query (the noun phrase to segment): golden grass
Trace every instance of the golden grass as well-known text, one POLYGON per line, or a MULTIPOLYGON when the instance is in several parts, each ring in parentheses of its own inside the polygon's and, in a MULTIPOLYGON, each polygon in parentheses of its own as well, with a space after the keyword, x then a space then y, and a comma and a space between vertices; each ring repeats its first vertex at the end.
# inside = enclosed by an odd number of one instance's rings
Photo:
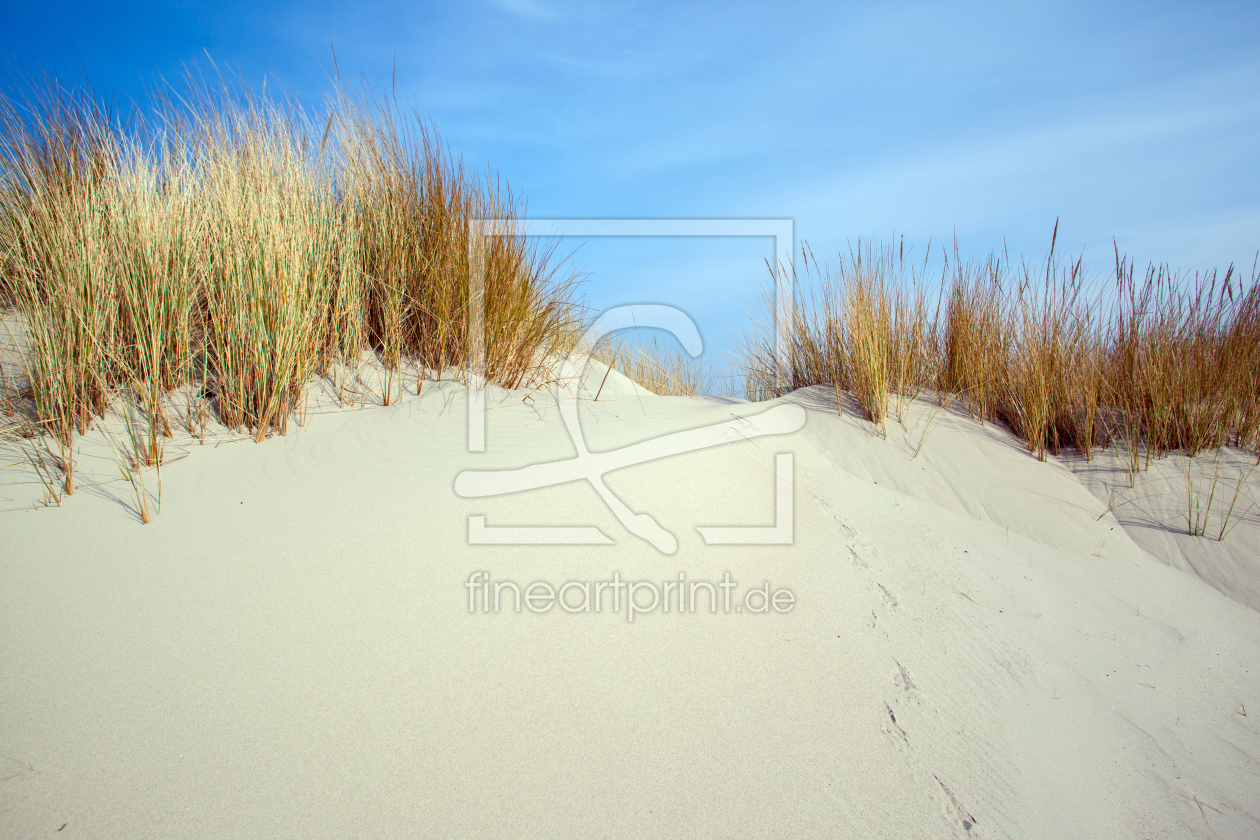
POLYGON ((897 408, 926 388, 959 401, 980 420, 1005 422, 1039 459, 1070 445, 1089 458, 1096 447, 1124 442, 1136 470, 1144 460, 1182 449, 1188 454, 1230 445, 1260 452, 1260 282, 1243 280, 1232 266, 1224 273, 1184 275, 1153 265, 1140 280, 1130 264, 1117 255, 1114 294, 1087 290, 1080 259, 1064 265, 1055 255, 1053 241, 1045 265, 1018 265, 993 255, 981 262, 946 261, 935 303, 924 293, 924 269, 907 264, 900 249, 865 241, 840 259, 836 269, 820 265, 806 246, 801 299, 788 330, 793 342, 787 390, 777 384, 773 329, 766 325, 746 338, 743 363, 746 394, 752 399, 766 399, 800 387, 823 384, 854 392, 866 418, 883 425, 890 393, 897 408))
MULTIPOLYGON (((793 279, 806 292, 788 329, 792 344, 789 390, 823 382, 854 393, 866 417, 882 427, 891 393, 896 415, 925 388, 936 387, 939 346, 939 318, 932 315, 921 275, 906 264, 903 251, 871 242, 858 242, 836 269, 820 264, 807 246, 802 253, 806 276, 793 279)), ((744 365, 745 391, 750 399, 762 399, 783 393, 776 382, 773 334, 765 331, 746 337, 744 365)))
POLYGON ((650 392, 663 396, 683 396, 696 397, 709 392, 711 378, 699 359, 694 358, 675 345, 661 345, 654 336, 646 342, 619 337, 605 339, 594 347, 593 357, 620 372, 650 392))
MULTIPOLYGON (((116 397, 134 401, 143 409, 142 462, 155 465, 169 424, 161 406, 170 390, 186 384, 208 395, 225 426, 247 429, 260 440, 272 431, 284 433, 308 380, 372 348, 395 379, 406 357, 431 370, 468 369, 473 342, 468 334, 470 220, 500 218, 510 233, 517 203, 493 177, 473 177, 420 118, 408 118, 387 98, 339 90, 317 118, 287 101, 254 97, 247 89, 192 84, 186 92, 158 90, 150 116, 124 127, 86 91, 43 77, 28 97, 0 98, 0 289, 23 316, 29 335, 27 366, 37 420, 63 447, 65 493, 73 492, 72 434, 81 433, 116 397)), ((487 380, 512 388, 539 374, 550 345, 580 320, 571 277, 558 276, 551 251, 514 236, 495 236, 483 243, 487 380)), ((400 381, 385 383, 385 402, 400 381)))
MULTIPOLYGON (((165 407, 173 389, 205 394, 223 423, 256 436, 285 432, 308 381, 375 351, 387 374, 381 397, 386 404, 404 387, 422 388, 424 371, 468 370, 477 344, 467 330, 474 266, 481 273, 487 380, 512 388, 541 378, 583 325, 571 275, 561 275, 552 250, 511 234, 471 242, 472 219, 499 219, 510 234, 518 202, 493 176, 472 174, 418 115, 404 115, 388 97, 338 88, 320 115, 231 86, 157 90, 150 115, 124 125, 88 92, 44 77, 27 97, 0 98, 0 297, 20 313, 26 333, 27 395, 2 394, 6 413, 28 397, 37 427, 54 442, 59 495, 74 493, 73 439, 119 398, 139 409, 129 431, 136 468, 159 465, 171 422, 165 407), (404 368, 423 371, 413 384, 400 381, 404 368)), ((1086 456, 1117 440, 1127 448, 1134 471, 1151 457, 1231 445, 1260 451, 1260 284, 1235 272, 1184 275, 1153 265, 1142 275, 1117 254, 1113 292, 1087 291, 1081 264, 1057 260, 1053 240, 1045 265, 1014 264, 995 255, 977 263, 947 258, 937 285, 897 247, 861 241, 833 267, 821 265, 806 248, 799 306, 787 327, 792 347, 786 390, 822 383, 851 392, 877 429, 925 390, 959 400, 977 419, 1006 422, 1039 459, 1070 445, 1086 456)), ((624 341, 601 344, 595 355, 656 393, 698 395, 711 383, 702 365, 676 349, 624 341)), ((745 393, 754 400, 781 394, 771 328, 752 333, 744 349, 745 393)))

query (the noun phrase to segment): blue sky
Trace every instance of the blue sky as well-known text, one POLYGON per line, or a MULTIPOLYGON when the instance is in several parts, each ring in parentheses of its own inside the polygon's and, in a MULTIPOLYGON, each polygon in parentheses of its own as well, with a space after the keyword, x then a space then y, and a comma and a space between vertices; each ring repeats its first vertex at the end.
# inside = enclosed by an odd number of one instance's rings
MULTIPOLYGON (((797 234, 823 259, 857 237, 903 235, 916 250, 957 237, 963 253, 979 256, 1005 245, 1013 255, 1043 256, 1055 218, 1060 219, 1059 249, 1084 252, 1086 264, 1102 275, 1112 261, 1112 238, 1138 262, 1165 261, 1188 270, 1241 263, 1250 271, 1260 238, 1260 6, 1246 3, 765 3, 568 3, 543 0, 460 3, 10 3, 0 35, 0 57, 46 66, 85 67, 97 88, 127 92, 160 75, 177 80, 185 64, 212 59, 257 83, 269 72, 315 105, 332 70, 330 38, 344 76, 360 73, 420 107, 475 168, 488 165, 527 196, 530 217, 739 217, 795 219, 797 234)), ((757 302, 771 240, 657 240, 587 242, 574 257, 589 273, 587 290, 594 306, 639 300, 679 304, 695 317, 712 351, 728 350, 757 302)))

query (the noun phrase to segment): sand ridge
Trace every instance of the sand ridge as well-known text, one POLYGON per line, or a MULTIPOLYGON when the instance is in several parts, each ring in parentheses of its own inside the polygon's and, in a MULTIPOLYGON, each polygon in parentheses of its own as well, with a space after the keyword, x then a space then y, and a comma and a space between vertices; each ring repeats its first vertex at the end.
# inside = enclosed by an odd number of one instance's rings
MULTIPOLYGON (((338 836, 374 834, 609 836, 1248 837, 1259 831, 1260 614, 1149 554, 1063 464, 1037 462, 991 427, 946 414, 915 456, 922 416, 873 438, 868 423, 836 416, 823 388, 783 397, 809 411, 803 430, 661 459, 609 474, 607 485, 635 511, 652 513, 680 542, 673 557, 632 536, 582 482, 486 499, 461 499, 452 490, 459 472, 573 457, 572 446, 550 395, 490 389, 486 453, 468 453, 464 386, 446 379, 389 407, 312 411, 305 427, 258 444, 192 445, 162 470, 162 512, 142 527, 109 488, 77 494, 58 509, 5 510, 0 579, 0 756, 0 826, 6 836, 130 836, 338 836), (788 613, 593 614, 469 613, 466 583, 475 570, 518 581, 714 579, 791 588, 797 603, 788 613), (774 454, 795 455, 793 545, 706 547, 695 525, 768 525, 774 517, 774 454), (596 525, 616 542, 609 546, 468 546, 467 516, 498 524, 596 525)), ((581 407, 586 441, 596 451, 764 410, 766 405, 644 395, 621 383, 581 407)))

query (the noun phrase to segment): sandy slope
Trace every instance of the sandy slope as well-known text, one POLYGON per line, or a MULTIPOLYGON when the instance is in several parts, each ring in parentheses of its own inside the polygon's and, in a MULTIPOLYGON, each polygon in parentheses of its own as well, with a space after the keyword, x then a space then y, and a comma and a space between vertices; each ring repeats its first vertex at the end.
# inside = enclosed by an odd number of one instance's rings
MULTIPOLYGON (((573 449, 551 397, 492 390, 485 454, 465 452, 466 392, 447 382, 392 407, 311 414, 306 429, 264 442, 197 446, 162 470, 162 513, 144 527, 128 511, 127 484, 85 488, 59 508, 0 512, 0 836, 119 837, 407 836, 1256 837, 1260 828, 1260 614, 1181 569, 1153 559, 1067 466, 1037 463, 1000 432, 945 413, 913 456, 932 409, 922 404, 879 440, 860 421, 837 417, 825 388, 784 398, 809 410, 802 430, 690 453, 610 473, 607 485, 635 511, 650 513, 680 541, 672 557, 629 535, 585 482, 484 499, 461 499, 451 489, 458 473, 572 457, 573 449), (479 570, 500 581, 639 580, 737 580, 736 602, 762 582, 792 590, 796 607, 782 614, 652 612, 629 621, 624 613, 469 614, 467 579, 479 570), (772 524, 774 453, 795 454, 794 544, 706 547, 694 526, 772 524), (558 547, 468 545, 468 516, 496 525, 596 525, 615 545, 558 547)), ((615 376, 598 403, 583 403, 585 439, 598 451, 765 410, 767 405, 644 396, 615 376)), ((1230 580, 1255 568, 1254 522, 1225 542, 1245 558, 1230 580)), ((33 488, 12 477, 1 495, 19 499, 33 488)))

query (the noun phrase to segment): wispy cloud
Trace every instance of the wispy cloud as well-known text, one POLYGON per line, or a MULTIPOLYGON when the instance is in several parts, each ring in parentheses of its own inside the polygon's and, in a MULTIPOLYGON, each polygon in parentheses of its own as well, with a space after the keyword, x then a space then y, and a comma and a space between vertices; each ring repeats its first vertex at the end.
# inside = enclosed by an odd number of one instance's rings
POLYGON ((558 16, 556 10, 537 0, 493 0, 493 4, 501 10, 523 18, 542 20, 554 19, 558 16))
POLYGON ((844 240, 897 229, 913 236, 942 238, 957 229, 967 248, 1000 248, 1007 237, 1013 254, 1036 253, 1046 245, 1053 220, 1061 217, 1060 242, 1086 250, 1087 260, 1106 262, 1115 235, 1121 247, 1148 259, 1190 266, 1243 260, 1260 242, 1246 227, 1258 211, 1237 184, 1253 184, 1257 171, 1251 139, 1260 126, 1254 64, 1245 65, 1136 90, 1052 116, 1028 115, 1004 125, 963 128, 957 124, 924 132, 913 144, 901 144, 883 153, 873 149, 821 171, 807 180, 780 181, 777 189, 760 194, 764 206, 800 219, 798 232, 826 252, 843 246, 844 240))

